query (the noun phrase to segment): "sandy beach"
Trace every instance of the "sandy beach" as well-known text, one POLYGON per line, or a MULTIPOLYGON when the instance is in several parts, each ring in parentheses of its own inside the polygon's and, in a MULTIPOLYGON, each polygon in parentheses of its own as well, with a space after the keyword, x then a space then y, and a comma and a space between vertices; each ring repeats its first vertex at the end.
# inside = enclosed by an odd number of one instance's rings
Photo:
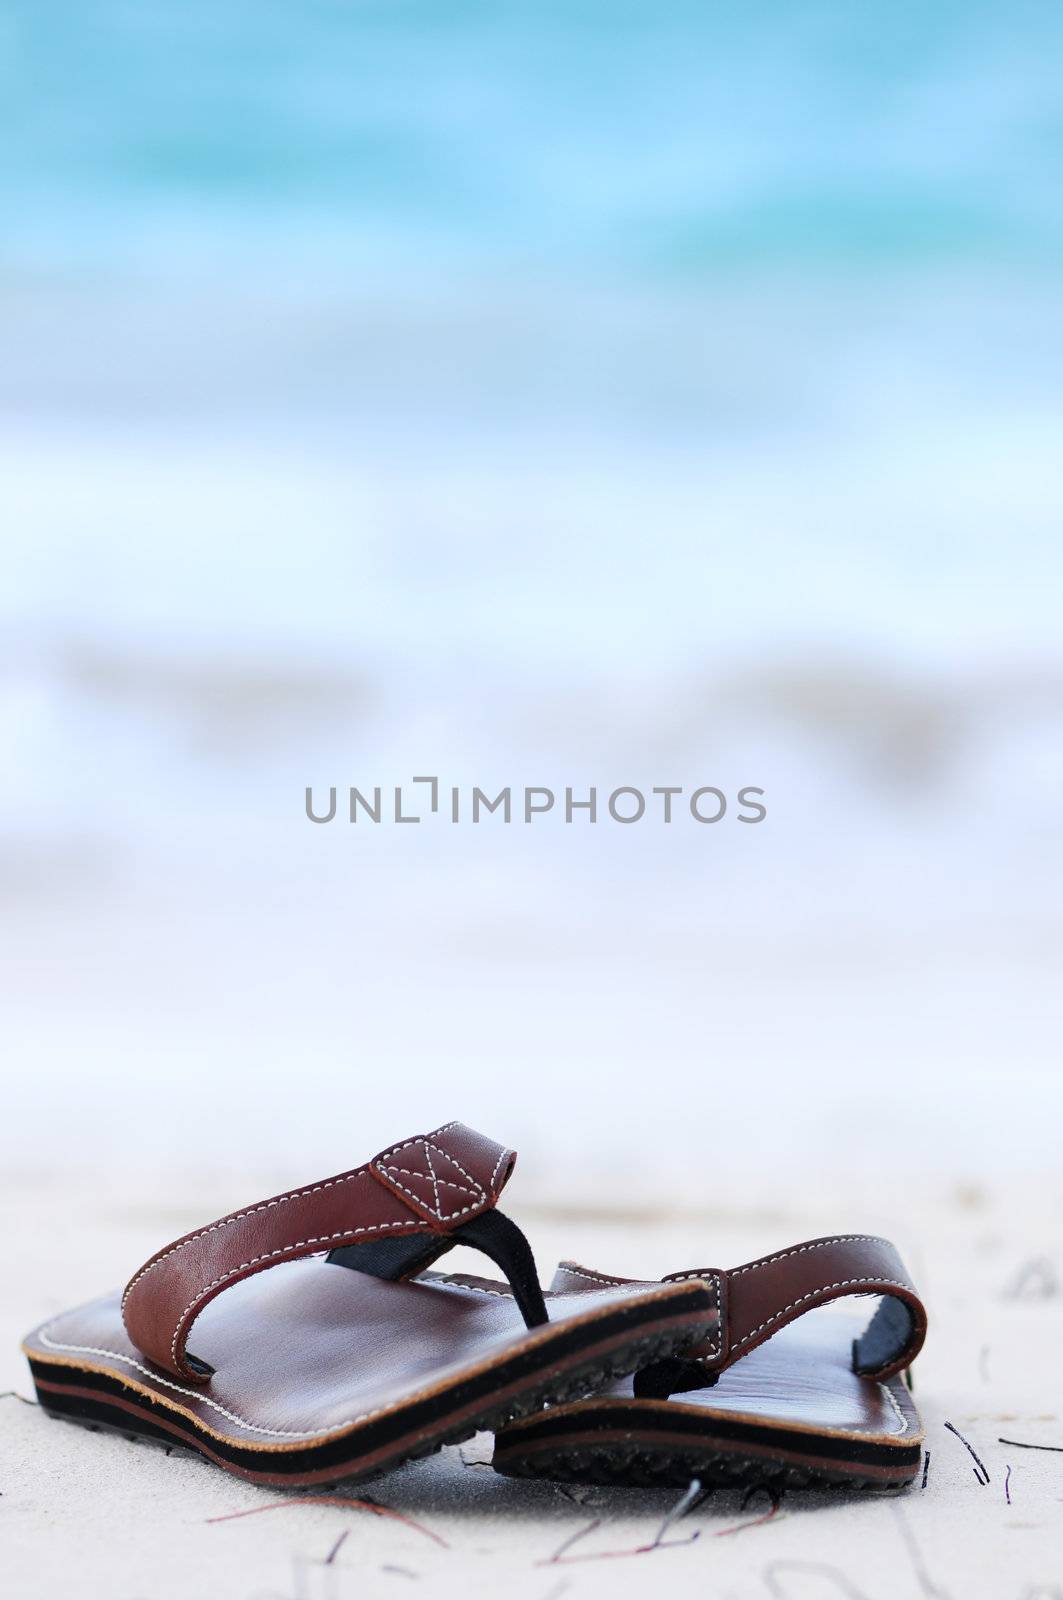
MULTIPOLYGON (((899 1495, 801 1494, 774 1504, 765 1493, 718 1492, 664 1525, 679 1496, 670 1492, 528 1484, 503 1479, 491 1470, 487 1435, 368 1483, 319 1494, 252 1487, 189 1454, 94 1433, 46 1418, 37 1407, 17 1339, 35 1321, 99 1292, 158 1242, 225 1204, 231 1178, 195 1176, 196 1202, 161 1212, 85 1181, 40 1172, 4 1186, 0 1216, 5 1293, 0 1330, 1 1485, 5 1591, 23 1600, 66 1594, 93 1600, 176 1600, 202 1593, 242 1600, 328 1600, 425 1592, 449 1596, 497 1586, 521 1600, 644 1593, 650 1584, 726 1600, 959 1600, 1049 1600, 1063 1589, 1063 1416, 1059 1404, 1058 1353, 1063 1335, 1063 1265, 1057 1225, 1063 1190, 1060 1180, 1010 1180, 1005 1191, 968 1183, 906 1193, 890 1225, 929 1301, 932 1332, 915 1370, 915 1395, 927 1425, 926 1481, 899 1495)), ((847 1222, 888 1221, 870 1206, 865 1196, 820 1196, 805 1210, 781 1187, 748 1209, 608 1214, 545 1192, 522 1212, 542 1266, 572 1252, 612 1270, 663 1271, 708 1256, 736 1261, 847 1222)), ((262 1173, 237 1186, 255 1192, 274 1175, 262 1173)))

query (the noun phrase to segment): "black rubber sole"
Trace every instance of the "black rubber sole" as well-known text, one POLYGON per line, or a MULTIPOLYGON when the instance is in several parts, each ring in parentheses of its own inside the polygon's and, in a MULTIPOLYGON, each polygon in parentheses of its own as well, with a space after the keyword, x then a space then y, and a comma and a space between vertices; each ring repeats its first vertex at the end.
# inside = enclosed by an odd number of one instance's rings
POLYGON ((726 1489, 763 1487, 779 1495, 796 1490, 832 1489, 884 1493, 904 1492, 917 1474, 897 1479, 870 1479, 844 1469, 814 1468, 724 1452, 678 1450, 662 1454, 631 1442, 530 1452, 508 1450, 501 1458, 496 1450, 494 1468, 504 1476, 611 1487, 684 1488, 696 1479, 705 1487, 726 1489))
POLYGON ((890 1491, 908 1486, 922 1465, 922 1434, 903 1445, 788 1429, 729 1418, 719 1413, 704 1417, 665 1402, 635 1402, 617 1405, 593 1401, 564 1414, 553 1409, 497 1437, 493 1465, 503 1475, 605 1485, 684 1486, 696 1478, 708 1487, 764 1486, 779 1491, 822 1488, 879 1489, 890 1491))
POLYGON ((190 1418, 108 1373, 30 1358, 39 1403, 50 1417, 169 1447, 184 1447, 250 1481, 274 1485, 322 1485, 371 1479, 403 1462, 427 1456, 485 1430, 496 1431, 549 1405, 584 1398, 650 1361, 676 1352, 704 1333, 704 1322, 676 1326, 674 1300, 670 1309, 671 1326, 646 1330, 639 1338, 629 1308, 596 1323, 591 1340, 586 1328, 572 1330, 556 1339, 550 1353, 556 1361, 571 1355, 562 1372, 542 1364, 533 1352, 526 1352, 385 1418, 321 1444, 281 1451, 265 1451, 206 1435, 190 1418), (628 1335, 613 1349, 598 1348, 610 1333, 628 1335), (572 1346, 582 1339, 592 1346, 583 1360, 572 1346))

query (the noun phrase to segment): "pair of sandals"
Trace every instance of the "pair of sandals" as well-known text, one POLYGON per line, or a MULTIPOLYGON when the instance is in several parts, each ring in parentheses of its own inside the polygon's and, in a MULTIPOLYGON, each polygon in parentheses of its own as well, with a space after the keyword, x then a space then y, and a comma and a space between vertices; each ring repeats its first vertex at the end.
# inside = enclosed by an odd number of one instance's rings
POLYGON ((393 1146, 359 1168, 236 1211, 162 1248, 141 1267, 125 1288, 37 1327, 24 1343, 40 1402, 49 1415, 192 1448, 241 1477, 262 1484, 311 1485, 368 1477, 488 1428, 496 1433, 494 1466, 508 1475, 614 1483, 664 1483, 901 1486, 920 1468, 923 1432, 903 1375, 924 1342, 925 1311, 892 1244, 864 1234, 815 1239, 728 1271, 698 1267, 653 1283, 627 1280, 565 1262, 543 1293, 528 1243, 495 1204, 514 1167, 515 1153, 457 1122, 393 1146), (505 1274, 506 1282, 430 1270, 442 1253, 459 1244, 478 1248, 505 1274), (840 1317, 827 1303, 867 1294, 880 1298, 871 1320, 840 1317))

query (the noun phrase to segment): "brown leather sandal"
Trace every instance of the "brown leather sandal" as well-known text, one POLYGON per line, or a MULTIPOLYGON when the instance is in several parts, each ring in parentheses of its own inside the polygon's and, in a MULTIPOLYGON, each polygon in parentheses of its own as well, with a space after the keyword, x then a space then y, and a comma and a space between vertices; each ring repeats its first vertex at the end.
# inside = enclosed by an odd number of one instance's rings
POLYGON ((645 1362, 703 1337, 713 1326, 712 1289, 701 1282, 564 1288, 543 1297, 526 1239, 494 1206, 516 1162, 514 1153, 456 1122, 393 1147, 359 1168, 234 1212, 162 1248, 134 1275, 125 1289, 52 1319, 24 1341, 40 1402, 49 1415, 195 1449, 223 1467, 255 1482, 308 1485, 374 1473, 540 1407, 545 1401, 588 1393, 645 1362), (510 1285, 436 1274, 409 1281, 455 1244, 473 1244, 503 1268, 510 1285), (185 1344, 194 1324, 196 1356, 185 1344), (513 1327, 517 1309, 528 1326, 513 1327))
MULTIPOLYGON (((706 1269, 672 1275, 663 1282, 701 1280, 712 1291, 716 1323, 711 1340, 684 1358, 656 1360, 597 1398, 560 1406, 506 1428, 496 1436, 494 1466, 507 1475, 605 1483, 748 1485, 795 1488, 841 1485, 864 1488, 904 1486, 921 1464, 923 1427, 902 1377, 925 1340, 926 1312, 893 1245, 870 1236, 841 1236, 810 1241, 726 1272, 706 1269), (882 1297, 870 1321, 822 1308, 832 1301, 867 1295, 882 1297)), ((554 1289, 596 1291, 628 1281, 565 1262, 555 1276, 554 1289)))

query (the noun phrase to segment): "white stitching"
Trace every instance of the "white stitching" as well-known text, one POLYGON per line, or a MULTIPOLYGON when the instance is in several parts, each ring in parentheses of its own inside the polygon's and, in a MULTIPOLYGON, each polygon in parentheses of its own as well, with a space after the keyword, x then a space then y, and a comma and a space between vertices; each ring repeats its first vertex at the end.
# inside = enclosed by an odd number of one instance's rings
MULTIPOLYGON (((337 1240, 359 1234, 373 1233, 387 1229, 400 1228, 411 1231, 411 1223, 404 1220, 342 1230, 327 1236, 311 1238, 281 1247, 253 1258, 228 1271, 199 1290, 179 1317, 171 1345, 171 1353, 175 1367, 182 1365, 177 1353, 182 1326, 192 1310, 202 1299, 221 1284, 263 1261, 281 1256, 313 1245, 330 1244, 337 1240)), ((474 1204, 441 1215, 440 1220, 448 1221, 478 1208, 474 1204)), ((425 1205, 424 1200, 418 1200, 418 1204, 425 1205)))
POLYGON ((451 1221, 483 1204, 488 1197, 487 1190, 451 1155, 434 1144, 428 1136, 406 1142, 378 1158, 375 1164, 386 1173, 397 1188, 441 1221, 451 1221), (472 1187, 467 1189, 452 1181, 441 1180, 460 1192, 469 1194, 474 1204, 443 1213, 437 1188, 435 1210, 416 1192, 398 1181, 394 1174, 400 1172, 409 1177, 426 1181, 427 1175, 385 1161, 385 1156, 389 1157, 397 1154, 402 1150, 419 1145, 423 1148, 433 1184, 436 1180, 429 1153, 430 1148, 459 1171, 472 1187))
POLYGON ((500 1168, 505 1158, 512 1153, 507 1147, 503 1147, 501 1150, 492 1173, 489 1186, 493 1193, 500 1168))
MULTIPOLYGON (((317 1431, 301 1432, 261 1427, 230 1411, 201 1392, 190 1390, 165 1378, 143 1366, 133 1358, 107 1349, 62 1343, 51 1339, 43 1329, 38 1336, 43 1344, 54 1350, 95 1355, 116 1360, 134 1368, 154 1383, 159 1384, 206 1405, 240 1426, 257 1433, 278 1437, 297 1438, 310 1438, 318 1436, 317 1431)), ((368 1420, 374 1413, 367 1414, 335 1424, 338 1429, 368 1420)))
MULTIPOLYGON (((804 1244, 774 1255, 732 1270, 729 1276, 736 1276, 761 1269, 777 1262, 801 1254, 835 1245, 859 1242, 868 1242, 885 1245, 893 1250, 891 1242, 879 1236, 851 1236, 838 1236, 804 1244)), ((910 1287, 906 1283, 901 1287, 910 1287)))
POLYGON ((702 1362, 712 1360, 721 1354, 724 1332, 722 1306, 722 1273, 711 1269, 701 1271, 695 1270, 687 1272, 671 1274, 663 1281, 676 1282, 695 1280, 711 1283, 714 1289, 717 1318, 717 1338, 714 1344, 710 1346, 707 1354, 695 1356, 696 1360, 702 1362))
POLYGON ((889 1403, 900 1424, 900 1433, 906 1433, 908 1429, 908 1420, 901 1411, 891 1389, 887 1383, 879 1381, 878 1386, 889 1403))
POLYGON ((399 1144, 386 1150, 374 1159, 378 1162, 383 1163, 407 1148, 413 1147, 427 1139, 435 1140, 458 1125, 455 1120, 425 1135, 420 1135, 399 1144))
MULTIPOLYGON (((487 1199, 487 1192, 457 1160, 432 1142, 458 1125, 452 1121, 426 1136, 419 1136, 387 1151, 375 1161, 338 1178, 275 1199, 226 1218, 175 1245, 144 1267, 126 1288, 121 1303, 122 1311, 133 1290, 157 1265, 189 1244, 246 1217, 369 1174, 372 1164, 383 1170, 401 1171, 410 1177, 421 1176, 402 1168, 385 1169, 386 1158, 419 1144, 423 1147, 436 1199, 435 1214, 440 1221, 450 1221, 475 1209, 487 1199), (438 1184, 428 1149, 433 1149, 460 1172, 474 1187, 468 1190, 449 1180, 440 1180, 459 1192, 471 1194, 474 1203, 443 1214, 438 1184)), ((182 1326, 192 1310, 202 1299, 221 1284, 263 1261, 288 1254, 314 1244, 332 1243, 336 1239, 398 1227, 409 1228, 406 1222, 392 1222, 349 1229, 327 1236, 300 1241, 260 1255, 230 1270, 197 1292, 178 1320, 171 1344, 171 1354, 175 1368, 183 1365, 177 1351, 182 1326)), ((397 1187, 430 1211, 424 1200, 395 1180, 397 1187)))
MULTIPOLYGON (((408 1177, 419 1179, 423 1181, 430 1181, 429 1175, 424 1173, 401 1167, 389 1166, 385 1169, 390 1173, 400 1173, 408 1177)), ((472 1194, 475 1193, 466 1186, 447 1179, 435 1176, 433 1168, 433 1176, 435 1183, 453 1188, 464 1194, 472 1194)), ((481 1189, 480 1194, 484 1193, 481 1189)))
MULTIPOLYGON (((48 1332, 69 1313, 55 1319, 40 1330, 36 1336, 45 1346, 58 1351, 94 1355, 118 1361, 139 1371, 154 1384, 162 1386, 210 1408, 249 1431, 271 1437, 301 1439, 324 1437, 333 1432, 358 1425, 395 1410, 395 1406, 385 1406, 330 1425, 323 1436, 320 1430, 297 1431, 267 1428, 254 1424, 223 1406, 199 1390, 191 1390, 145 1367, 133 1357, 104 1348, 65 1343, 53 1340, 48 1332)), ((532 1341, 536 1345, 543 1344, 544 1338, 540 1336, 532 1341)), ((502 1291, 484 1290, 485 1294, 502 1291)))
POLYGON ((134 1288, 156 1267, 171 1256, 198 1240, 247 1217, 255 1215, 273 1207, 315 1194, 342 1183, 347 1183, 360 1176, 368 1176, 368 1168, 362 1167, 340 1177, 277 1198, 220 1220, 174 1245, 145 1265, 131 1281, 124 1292, 121 1304, 123 1309, 134 1288))
POLYGON ((597 1283, 610 1287, 626 1287, 626 1281, 622 1279, 594 1273, 570 1263, 561 1263, 559 1269, 567 1275, 580 1277, 588 1281, 597 1283))
MULTIPOLYGON (((896 1287, 907 1288, 908 1285, 891 1280, 873 1279, 853 1279, 830 1285, 818 1290, 787 1307, 742 1339, 733 1348, 738 1349, 780 1317, 817 1294, 858 1283, 889 1283, 896 1287)), ((719 1332, 717 1341, 709 1355, 696 1357, 697 1361, 706 1361, 719 1356, 722 1347, 723 1329, 720 1301, 721 1275, 712 1273, 716 1296, 716 1307, 719 1320, 719 1332)), ((879 1381, 878 1385, 900 1423, 900 1433, 907 1433, 908 1421, 898 1406, 891 1390, 886 1383, 879 1381)), ((705 1282, 705 1274, 694 1271, 670 1276, 668 1281, 673 1282, 699 1278, 705 1282)), ((580 1276, 590 1276, 581 1271, 580 1276)), ((800 1253, 795 1250, 786 1254, 800 1253)))
POLYGON ((460 1283, 453 1281, 434 1280, 430 1278, 418 1277, 415 1281, 420 1285, 427 1287, 447 1290, 456 1289, 505 1298, 509 1300, 514 1299, 512 1290, 505 1288, 489 1288, 481 1285, 460 1283))
POLYGON ((439 1185, 430 1155, 430 1147, 428 1141, 423 1141, 426 1164, 428 1168, 435 1198, 435 1206, 437 1215, 441 1217, 442 1213, 439 1185))
MULTIPOLYGON (((255 1257, 228 1271, 201 1289, 181 1314, 177 1323, 171 1346, 171 1353, 175 1366, 182 1365, 177 1353, 177 1346, 186 1317, 202 1299, 221 1284, 263 1261, 281 1256, 310 1246, 330 1244, 337 1240, 350 1237, 354 1234, 373 1233, 393 1228, 403 1228, 409 1231, 411 1225, 404 1220, 343 1230, 327 1236, 314 1237, 282 1247, 255 1257)), ((184 1331, 187 1337, 187 1327, 184 1331)))
MULTIPOLYGON (((694 1280, 711 1284, 714 1294, 717 1323, 717 1335, 715 1341, 709 1345, 707 1354, 696 1358, 702 1360, 714 1359, 720 1354, 724 1334, 722 1308, 722 1276, 717 1272, 711 1271, 707 1274, 697 1270, 668 1276, 667 1283, 694 1280)), ((570 1263, 561 1263, 559 1269, 568 1275, 575 1276, 610 1287, 626 1287, 625 1280, 594 1273, 570 1263)))
MULTIPOLYGON (((484 1196, 485 1192, 479 1185, 474 1190, 464 1184, 460 1184, 453 1180, 448 1180, 437 1175, 426 1146, 424 1155, 431 1172, 426 1173, 391 1164, 384 1169, 390 1174, 400 1173, 412 1179, 418 1179, 426 1182, 431 1181, 437 1190, 439 1184, 443 1184, 471 1197, 478 1200, 484 1196)), ((437 1191, 437 1207, 439 1199, 437 1191)))
MULTIPOLYGON (((131 1357, 107 1349, 58 1342, 49 1337, 48 1329, 56 1325, 54 1320, 37 1335, 43 1344, 52 1349, 65 1352, 90 1354, 116 1360, 134 1368, 150 1380, 209 1407, 247 1430, 267 1436, 300 1439, 321 1437, 321 1430, 299 1431, 267 1428, 254 1424, 215 1401, 201 1391, 190 1390, 150 1370, 131 1357)), ((384 1407, 332 1424, 326 1432, 349 1427, 366 1422, 391 1408, 384 1407)), ((431 1284, 430 1279, 425 1286, 465 1288, 486 1294, 495 1294, 510 1298, 508 1291, 487 1289, 471 1285, 457 1285, 431 1284)))
MULTIPOLYGON (((426 1149, 426 1159, 428 1148, 432 1149, 445 1160, 459 1171, 472 1187, 470 1192, 482 1198, 486 1198, 487 1192, 475 1177, 470 1173, 451 1155, 437 1145, 433 1144, 426 1138, 424 1142, 426 1149)), ((453 1187, 460 1187, 458 1184, 453 1187)))
MULTIPOLYGON (((149 1370, 131 1357, 107 1349, 63 1343, 51 1339, 45 1329, 38 1335, 43 1344, 54 1350, 95 1355, 119 1361, 139 1371, 153 1383, 158 1384, 207 1406, 248 1431, 271 1437, 299 1439, 321 1437, 320 1430, 298 1431, 266 1428, 251 1422, 226 1408, 199 1391, 190 1390, 149 1370)), ((908 1432, 908 1420, 901 1411, 888 1385, 880 1382, 879 1387, 898 1419, 901 1433, 908 1432)), ((381 1412, 370 1411, 334 1424, 330 1430, 347 1428, 370 1420, 381 1412)), ((480 1293, 507 1297, 505 1291, 487 1289, 472 1285, 425 1284, 434 1287, 464 1288, 480 1293)))
MULTIPOLYGON (((862 1284, 876 1284, 910 1290, 910 1285, 904 1281, 873 1278, 860 1278, 837 1282, 815 1290, 777 1312, 731 1347, 738 1350, 776 1321, 809 1300, 837 1289, 862 1284)), ((786 1258, 830 1245, 854 1242, 871 1242, 884 1244, 893 1248, 889 1241, 877 1236, 840 1236, 797 1247, 734 1270, 732 1276, 755 1270, 786 1258)), ((718 1320, 718 1338, 709 1355, 697 1357, 701 1361, 713 1359, 721 1353, 723 1333, 721 1302, 721 1275, 713 1271, 710 1275, 714 1287, 718 1320)), ((612 1279, 563 1262, 560 1268, 567 1274, 602 1284, 620 1286, 622 1280, 612 1279)), ((879 1387, 900 1423, 900 1433, 908 1432, 908 1420, 901 1411, 891 1390, 886 1383, 878 1382, 879 1387)), ((668 1282, 688 1281, 694 1279, 706 1280, 706 1273, 695 1270, 669 1275, 668 1282)))
MULTIPOLYGON (((473 1195, 473 1203, 446 1213, 439 1211, 433 1212, 432 1208, 423 1197, 399 1182, 394 1178, 390 1178, 396 1188, 416 1201, 417 1205, 436 1217, 440 1221, 450 1221, 480 1207, 486 1197, 482 1189, 478 1195, 473 1195)), ((401 1169, 385 1169, 390 1173, 401 1169)), ((413 1176, 426 1177, 422 1174, 414 1174, 413 1176)))
MULTIPOLYGON (((859 1285, 874 1285, 880 1288, 891 1287, 909 1290, 910 1286, 903 1281, 864 1277, 840 1281, 819 1287, 791 1303, 771 1316, 736 1343, 732 1348, 739 1349, 767 1328, 798 1307, 820 1296, 841 1288, 853 1287, 859 1285)), ((872 1288, 864 1292, 875 1293, 876 1289, 872 1288)))
POLYGON ((714 1277, 716 1309, 717 1315, 717 1337, 716 1342, 712 1349, 712 1353, 714 1357, 719 1355, 722 1349, 724 1334, 724 1321, 721 1301, 722 1291, 722 1276, 717 1273, 714 1277))
MULTIPOLYGON (((372 1163, 367 1163, 349 1173, 303 1189, 285 1194, 269 1201, 223 1218, 174 1245, 145 1265, 130 1282, 124 1292, 121 1304, 123 1310, 132 1291, 155 1267, 187 1246, 240 1220, 280 1205, 321 1192, 336 1185, 349 1182, 360 1176, 368 1176, 372 1163)), ((427 1138, 439 1138, 457 1125, 455 1120, 433 1131, 427 1138)), ((420 1141, 413 1140, 385 1152, 377 1161, 382 1162, 389 1156, 420 1141)))
POLYGON ((709 1348, 707 1359, 714 1359, 720 1354, 724 1334, 721 1301, 721 1275, 713 1272, 712 1278, 717 1318, 717 1333, 716 1340, 709 1348))
MULTIPOLYGON (((773 1324, 810 1300, 838 1289, 866 1285, 881 1285, 911 1291, 911 1284, 905 1281, 866 1277, 840 1281, 820 1287, 801 1297, 771 1316, 732 1346, 733 1351, 740 1349, 773 1324)), ((734 1277, 759 1270, 780 1261, 834 1245, 865 1242, 879 1244, 894 1250, 892 1243, 880 1236, 846 1235, 810 1242, 732 1270, 729 1276, 734 1277)), ((679 1278, 698 1274, 673 1275, 672 1282, 679 1278)))
MULTIPOLYGON (((732 1346, 733 1351, 740 1349, 773 1323, 812 1299, 840 1288, 863 1284, 880 1285, 910 1290, 910 1285, 902 1281, 873 1278, 860 1278, 841 1281, 818 1288, 803 1296, 770 1317, 732 1346)), ((848 1242, 877 1242, 889 1245, 889 1241, 872 1236, 847 1236, 798 1247, 771 1258, 772 1262, 829 1244, 848 1242)), ((882 1383, 878 1383, 901 1423, 901 1431, 907 1431, 907 1421, 897 1406, 891 1391, 882 1383)), ((669 1281, 681 1281, 705 1275, 696 1271, 670 1275, 669 1281)), ((770 1264, 766 1260, 733 1271, 732 1276, 770 1264)), ((720 1353, 719 1346, 712 1353, 714 1357, 720 1353)), ((717 1289, 717 1308, 719 1311, 719 1290, 717 1289)), ((702 1361, 709 1358, 697 1357, 702 1361)))

